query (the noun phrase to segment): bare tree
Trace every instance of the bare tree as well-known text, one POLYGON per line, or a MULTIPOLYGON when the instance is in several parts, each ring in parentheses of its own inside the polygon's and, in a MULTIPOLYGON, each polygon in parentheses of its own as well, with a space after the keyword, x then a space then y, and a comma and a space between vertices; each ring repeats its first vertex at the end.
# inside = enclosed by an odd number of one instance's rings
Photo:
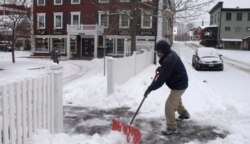
POLYGON ((17 10, 15 11, 9 12, 5 14, 5 16, 0 18, 1 23, 0 24, 0 29, 9 33, 11 34, 7 37, 5 37, 5 40, 8 41, 11 47, 12 55, 12 62, 15 63, 15 48, 18 38, 19 38, 30 33, 30 24, 28 20, 27 22, 28 16, 28 11, 26 10, 17 10))
POLYGON ((189 31, 193 28, 195 28, 195 27, 194 23, 191 23, 191 22, 186 25, 186 26, 189 31))
MULTIPOLYGON (((130 2, 131 3, 122 5, 116 2, 117 1, 112 1, 112 5, 105 5, 105 8, 102 4, 102 10, 112 11, 112 13, 107 14, 108 16, 121 15, 126 15, 127 17, 130 21, 130 25, 129 29, 131 40, 131 53, 136 50, 136 35, 139 27, 138 26, 138 21, 142 14, 143 15, 148 15, 152 16, 154 20, 152 21, 156 21, 158 17, 162 17, 166 22, 167 20, 168 24, 167 28, 170 34, 172 31, 173 23, 173 22, 177 20, 184 20, 189 21, 197 18, 203 14, 207 13, 208 11, 209 4, 213 3, 215 1, 213 0, 154 0, 150 3, 137 0, 130 0, 130 2), (125 9, 128 11, 124 11, 125 9)), ((109 23, 114 25, 118 23, 117 18, 113 18, 116 22, 109 23)), ((108 31, 112 30, 113 26, 108 26, 112 29, 106 29, 106 34, 110 33, 108 31)), ((154 28, 158 24, 154 22, 154 28)), ((170 39, 172 38, 171 34, 169 37, 170 39)))
MULTIPOLYGON (((189 21, 195 20, 196 19, 202 15, 208 13, 209 9, 209 5, 215 2, 215 0, 175 0, 175 4, 173 6, 171 10, 173 11, 175 15, 175 19, 189 21)), ((169 1, 171 0, 167 0, 169 1)))

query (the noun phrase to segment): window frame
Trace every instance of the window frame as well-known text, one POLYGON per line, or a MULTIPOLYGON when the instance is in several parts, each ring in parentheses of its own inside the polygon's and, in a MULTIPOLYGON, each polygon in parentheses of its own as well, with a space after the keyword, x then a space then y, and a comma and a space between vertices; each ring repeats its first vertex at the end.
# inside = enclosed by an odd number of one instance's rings
POLYGON ((98 11, 98 23, 99 25, 105 27, 103 28, 108 28, 109 24, 109 11, 98 11), (106 25, 102 25, 102 18, 101 20, 102 16, 101 18, 102 15, 106 15, 106 25))
POLYGON ((77 40, 76 36, 71 36, 70 38, 70 51, 75 54, 77 53, 77 40), (71 48, 72 46, 74 46, 74 52, 71 48), (72 45, 73 44, 75 45, 72 45))
POLYGON ((230 30, 231 32, 231 27, 227 26, 225 27, 225 31, 229 32, 230 30))
POLYGON ((226 13, 226 21, 231 21, 232 19, 232 13, 228 13, 226 13), (230 20, 229 18, 229 14, 230 14, 230 20))
POLYGON ((80 25, 81 23, 81 12, 73 12, 69 13, 71 14, 71 25, 80 25), (74 24, 73 21, 74 23, 73 19, 75 15, 77 15, 79 19, 77 20, 79 20, 78 24, 74 24))
POLYGON ((63 13, 61 12, 56 12, 54 13, 53 14, 54 18, 53 27, 55 29, 62 29, 63 27, 63 13), (60 21, 61 25, 60 27, 57 26, 57 22, 56 19, 57 21, 56 16, 61 16, 61 23, 60 21))
POLYGON ((99 3, 109 3, 109 0, 98 0, 99 3))
POLYGON ((74 2, 74 0, 71 0, 71 4, 80 4, 81 2, 81 0, 78 0, 78 2, 74 2))
POLYGON ((130 26, 130 18, 129 20, 130 12, 128 11, 122 11, 124 12, 120 12, 119 17, 119 28, 129 28, 130 26), (123 17, 124 15, 127 19, 127 25, 125 26, 121 25, 123 24, 123 19, 124 21, 123 17), (128 15, 127 15, 123 13, 128 13, 128 15))
POLYGON ((49 47, 50 39, 46 37, 42 37, 44 38, 35 38, 35 50, 36 52, 45 53, 49 53, 49 47), (39 44, 40 44, 38 47, 38 43, 38 42, 42 42, 40 43, 39 44), (42 47, 39 47, 41 44, 42 47), (44 49, 43 47, 44 46, 44 49))
POLYGON ((127 2, 130 2, 130 0, 120 0, 121 3, 125 2, 123 3, 127 2))
POLYGON ((141 29, 151 29, 152 27, 153 18, 151 14, 153 13, 149 11, 147 12, 142 14, 141 17, 141 29), (145 26, 144 20, 145 16, 149 16, 150 21, 150 25, 149 26, 145 26))
POLYGON ((45 6, 45 0, 43 0, 43 4, 38 2, 40 2, 40 0, 37 0, 37 6, 45 6))
POLYGON ((46 27, 46 13, 37 13, 37 29, 45 29, 46 27), (44 25, 42 28, 39 24, 39 18, 42 17, 43 17, 44 25))
POLYGON ((236 15, 236 21, 242 21, 242 16, 243 16, 242 12, 237 12, 236 15))
POLYGON ((59 0, 62 1, 60 3, 56 3, 56 0, 54 0, 54 5, 62 5, 63 4, 63 0, 59 0))
POLYGON ((66 52, 67 47, 66 49, 67 45, 67 38, 61 37, 54 37, 56 38, 51 38, 51 46, 54 47, 52 46, 57 45, 60 49, 62 54, 65 54, 66 52))

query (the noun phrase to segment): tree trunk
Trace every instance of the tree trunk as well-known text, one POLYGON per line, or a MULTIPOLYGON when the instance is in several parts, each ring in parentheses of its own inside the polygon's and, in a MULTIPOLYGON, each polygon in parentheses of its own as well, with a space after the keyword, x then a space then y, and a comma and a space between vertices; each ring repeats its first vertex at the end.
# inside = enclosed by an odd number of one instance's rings
POLYGON ((11 47, 12 59, 12 63, 15 63, 15 40, 16 42, 15 36, 16 38, 15 34, 15 30, 13 28, 12 33, 12 40, 11 47))
POLYGON ((137 21, 137 17, 138 3, 137 1, 139 0, 133 0, 130 2, 132 2, 131 17, 130 24, 130 28, 131 44, 131 49, 130 53, 131 52, 130 54, 132 55, 135 50, 136 52, 136 37, 137 21))

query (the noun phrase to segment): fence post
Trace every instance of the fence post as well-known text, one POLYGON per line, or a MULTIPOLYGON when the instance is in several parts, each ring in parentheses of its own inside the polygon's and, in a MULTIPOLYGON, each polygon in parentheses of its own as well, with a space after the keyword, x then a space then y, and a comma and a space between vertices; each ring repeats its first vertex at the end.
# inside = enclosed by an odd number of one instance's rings
POLYGON ((113 67, 114 59, 111 57, 107 57, 107 95, 111 94, 113 92, 114 86, 113 70, 113 67))
POLYGON ((50 74, 54 75, 54 83, 51 85, 54 85, 54 93, 52 93, 52 97, 54 97, 54 104, 52 105, 54 110, 54 120, 52 118, 52 121, 54 121, 54 130, 55 133, 59 133, 63 132, 63 96, 62 92, 63 78, 62 66, 55 64, 57 65, 54 65, 50 66, 50 74))

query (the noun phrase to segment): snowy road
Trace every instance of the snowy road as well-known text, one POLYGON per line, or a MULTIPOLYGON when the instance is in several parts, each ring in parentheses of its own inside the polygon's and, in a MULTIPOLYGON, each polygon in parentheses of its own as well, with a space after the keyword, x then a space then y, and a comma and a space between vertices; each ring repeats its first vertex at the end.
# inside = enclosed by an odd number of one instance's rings
MULTIPOLYGON (((188 125, 184 125, 180 128, 184 133, 178 137, 171 138, 166 140, 151 133, 152 132, 157 133, 164 125, 164 117, 158 115, 159 111, 158 106, 163 104, 159 104, 159 100, 156 96, 158 92, 165 90, 162 88, 151 95, 145 103, 139 116, 137 117, 134 125, 142 131, 143 135, 143 143, 149 144, 154 143, 169 142, 182 143, 191 141, 194 139, 198 139, 206 144, 206 141, 215 139, 219 137, 222 138, 226 137, 228 134, 227 130, 224 130, 213 125, 201 125, 196 121, 202 121, 205 123, 209 123, 210 118, 207 118, 206 114, 211 112, 216 114, 219 108, 227 109, 227 105, 230 107, 235 107, 239 112, 244 107, 248 105, 247 101, 249 93, 248 92, 248 84, 243 82, 250 81, 248 72, 239 69, 226 63, 224 71, 196 71, 191 65, 192 56, 195 48, 184 44, 184 43, 175 42, 173 48, 181 57, 188 71, 190 87, 183 98, 192 116, 193 116, 191 121, 187 121, 188 125), (218 105, 220 106, 211 109, 211 104, 218 105), (241 105, 234 106, 234 103, 241 103, 241 105), (222 97, 226 97, 225 101, 222 101, 222 97), (195 133, 199 133, 201 135, 192 135, 195 133), (236 84, 233 90, 232 85, 236 84), (200 111, 205 111, 205 113, 200 113, 200 111), (152 100, 156 97, 158 100, 152 100), (182 139, 183 136, 187 139, 182 139), (239 96, 239 91, 241 95, 239 96)), ((75 80, 75 88, 66 88, 66 103, 72 103, 73 105, 85 105, 82 107, 65 107, 65 127, 67 132, 74 133, 81 133, 91 135, 95 133, 103 134, 109 131, 112 118, 118 118, 126 122, 129 121, 132 116, 137 105, 135 101, 130 104, 132 98, 125 98, 125 100, 119 100, 119 97, 130 95, 129 93, 136 90, 126 86, 123 87, 129 91, 126 94, 122 89, 118 90, 117 99, 111 98, 115 96, 110 96, 106 99, 98 97, 94 99, 95 95, 100 95, 98 90, 90 89, 92 82, 96 80, 89 77, 88 76, 91 69, 91 67, 83 76, 75 80), (74 96, 76 99, 75 101, 72 95, 69 91, 70 89, 77 91, 84 91, 79 97, 79 92, 74 96), (82 84, 79 89, 78 86, 82 80, 91 82, 90 83, 82 84), (92 97, 82 98, 81 96, 82 95, 91 95, 92 97), (129 105, 129 109, 122 106, 124 105, 129 105), (111 104, 114 108, 106 108, 111 104), (81 101, 89 101, 81 104, 81 101), (120 101, 121 106, 117 102, 120 101), (94 122, 98 125, 93 125, 94 122)), ((143 92, 138 91, 138 94, 131 94, 135 96, 140 95, 143 92)), ((102 80, 97 87, 103 87, 102 80)), ((99 67, 104 66, 99 61, 99 67)), ((234 110, 228 112, 230 116, 234 110)), ((160 101, 164 101, 164 98, 160 101)))
MULTIPOLYGON (((186 67, 188 64, 189 73, 193 73, 188 75, 193 76, 195 76, 195 79, 199 79, 204 81, 207 85, 218 93, 225 95, 229 98, 227 99, 232 99, 232 101, 237 100, 242 103, 246 103, 246 101, 250 95, 249 88, 247 87, 249 87, 246 83, 250 81, 250 64, 239 60, 235 60, 237 55, 231 58, 227 58, 229 57, 224 51, 220 50, 217 51, 222 54, 224 58, 224 70, 222 71, 198 71, 194 70, 191 64, 192 64, 192 56, 194 53, 194 48, 186 47, 181 43, 176 42, 176 47, 180 49, 180 53, 181 57, 185 60, 186 64, 186 67), (234 90, 230 90, 233 84, 234 86, 234 90), (245 94, 240 96, 239 96, 238 92, 245 94), (229 77, 230 74, 230 79, 229 77)), ((244 51, 247 53, 249 52, 244 51)))

